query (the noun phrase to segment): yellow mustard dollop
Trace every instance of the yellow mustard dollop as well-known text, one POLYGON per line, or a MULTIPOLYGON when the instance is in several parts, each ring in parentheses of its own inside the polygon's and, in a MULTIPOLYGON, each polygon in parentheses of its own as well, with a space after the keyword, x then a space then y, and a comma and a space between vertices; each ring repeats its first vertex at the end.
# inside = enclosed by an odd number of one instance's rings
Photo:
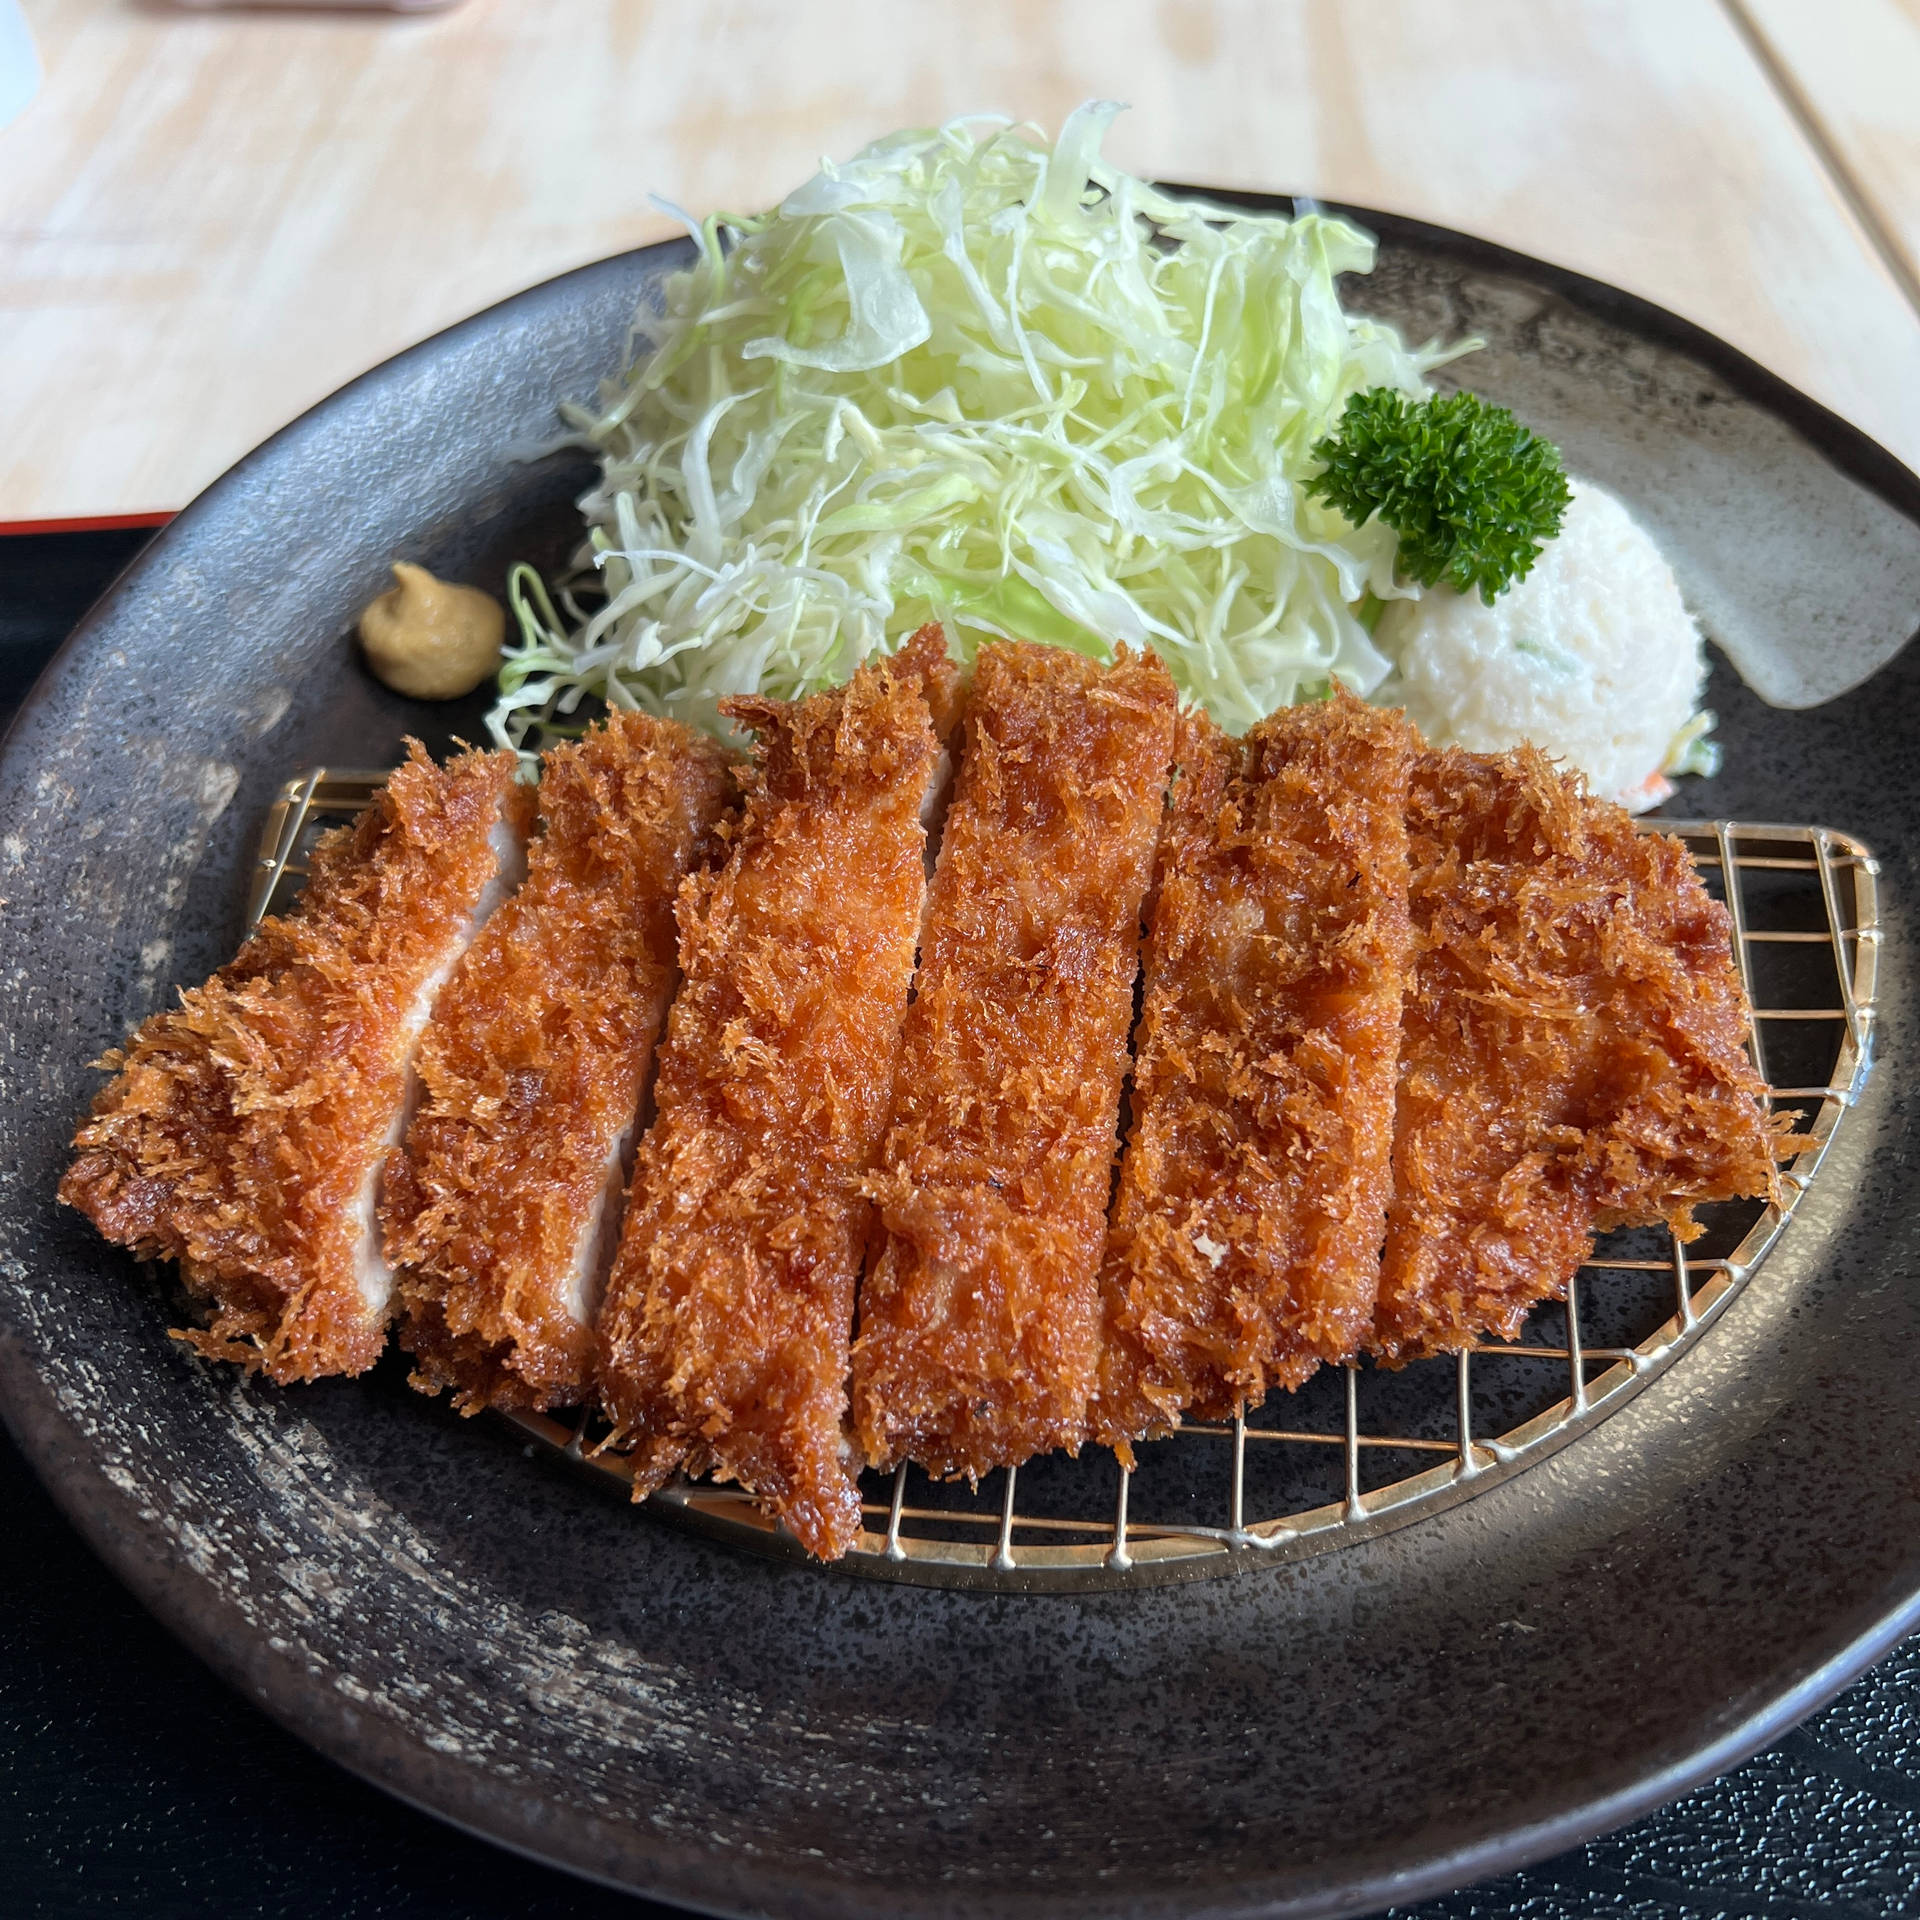
POLYGON ((424 699, 453 699, 468 693, 498 670, 504 634, 504 611, 493 597, 476 588, 444 582, 419 565, 396 561, 391 568, 397 584, 371 602, 361 614, 358 631, 369 669, 385 684, 404 695, 424 699))

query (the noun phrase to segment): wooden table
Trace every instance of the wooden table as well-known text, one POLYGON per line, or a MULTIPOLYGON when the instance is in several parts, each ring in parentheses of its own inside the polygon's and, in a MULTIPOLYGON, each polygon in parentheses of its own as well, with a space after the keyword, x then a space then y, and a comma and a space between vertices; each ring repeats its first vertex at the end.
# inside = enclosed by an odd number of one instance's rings
POLYGON ((1634 289, 1716 331, 1920 464, 1920 0, 1335 0, 796 0, 650 8, 639 0, 473 0, 444 15, 194 13, 136 0, 25 0, 47 72, 40 95, 0 140, 0 523, 166 514, 298 411, 394 351, 528 283, 673 230, 650 192, 697 210, 768 204, 832 155, 898 126, 999 107, 1053 127, 1083 97, 1131 100, 1109 146, 1115 160, 1149 176, 1314 192, 1464 228, 1634 289))

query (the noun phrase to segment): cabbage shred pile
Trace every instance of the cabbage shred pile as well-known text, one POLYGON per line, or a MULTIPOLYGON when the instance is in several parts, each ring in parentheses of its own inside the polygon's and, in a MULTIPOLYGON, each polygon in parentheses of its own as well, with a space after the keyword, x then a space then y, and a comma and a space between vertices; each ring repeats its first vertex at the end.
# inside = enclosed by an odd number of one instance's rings
POLYGON ((1378 521, 1359 528, 1303 490, 1320 466, 1311 451, 1355 393, 1380 386, 1424 394, 1428 370, 1462 349, 1407 349, 1392 330, 1342 311, 1334 276, 1372 267, 1372 240, 1343 221, 1228 211, 1173 199, 1102 163, 1099 148, 1116 107, 1094 102, 1072 115, 1052 149, 1001 123, 966 122, 893 136, 822 172, 767 216, 719 217, 696 230, 697 262, 667 281, 663 314, 642 314, 634 362, 571 422, 603 462, 580 567, 598 591, 564 591, 559 611, 524 569, 512 594, 523 642, 508 652, 490 725, 500 741, 525 748, 560 730, 586 695, 712 727, 719 698, 748 690, 794 698, 838 682, 934 617, 963 659, 988 635, 1047 641, 1105 658, 1117 644, 1155 649, 1185 693, 1233 731, 1336 680, 1370 693, 1389 666, 1367 636, 1380 601, 1418 590, 1395 582, 1395 534, 1378 521))

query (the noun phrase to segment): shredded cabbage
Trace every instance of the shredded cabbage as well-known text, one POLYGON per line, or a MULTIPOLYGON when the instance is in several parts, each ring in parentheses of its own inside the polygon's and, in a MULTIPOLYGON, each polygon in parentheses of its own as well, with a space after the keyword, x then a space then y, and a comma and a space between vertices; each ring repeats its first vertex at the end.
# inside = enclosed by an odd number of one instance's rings
POLYGON ((1389 668, 1368 635, 1381 601, 1418 591, 1395 581, 1395 535, 1378 522, 1359 528, 1305 494, 1313 447, 1355 392, 1382 385, 1421 394, 1428 370, 1466 347, 1408 349, 1390 328, 1343 312, 1334 277, 1371 269, 1374 243, 1351 225, 1310 212, 1292 219, 1177 201, 1103 163, 1099 149, 1117 106, 1094 101, 1071 115, 1053 148, 998 119, 897 134, 820 173, 768 215, 716 218, 694 228, 698 261, 666 283, 664 315, 642 314, 634 361, 570 422, 603 461, 580 568, 601 594, 562 593, 565 618, 527 570, 512 595, 523 639, 504 662, 492 731, 517 747, 560 729, 586 694, 711 726, 721 696, 755 690, 791 698, 845 680, 860 662, 937 617, 963 659, 988 635, 1047 641, 1102 657, 1118 644, 1157 650, 1183 691, 1234 732, 1337 679, 1366 694, 1389 668))

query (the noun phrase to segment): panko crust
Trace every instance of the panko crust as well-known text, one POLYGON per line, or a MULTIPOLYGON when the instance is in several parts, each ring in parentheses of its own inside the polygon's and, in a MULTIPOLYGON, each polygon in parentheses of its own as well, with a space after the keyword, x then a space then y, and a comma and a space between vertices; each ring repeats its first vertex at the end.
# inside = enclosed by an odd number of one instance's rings
POLYGON ((640 1144, 622 1241, 599 1320, 601 1397, 619 1443, 635 1446, 635 1497, 654 1490, 681 1463, 741 1482, 815 1554, 834 1558, 852 1545, 861 1524, 854 1463, 843 1436, 854 1293, 871 1214, 859 1187, 883 1139, 925 887, 920 806, 940 752, 921 681, 945 666, 928 648, 863 667, 845 687, 792 704, 756 697, 727 702, 728 715, 756 735, 755 760, 723 867, 688 880, 678 902, 683 980, 659 1054, 655 1122, 640 1144))
POLYGON ((898 672, 917 676, 929 708, 937 740, 945 747, 958 732, 964 715, 968 690, 967 678, 949 655, 944 627, 938 621, 925 623, 909 637, 894 657, 898 672))
POLYGON ((358 822, 323 839, 293 912, 265 920, 230 964, 147 1023, 100 1064, 117 1070, 80 1130, 59 1197, 139 1257, 176 1260, 189 1291, 212 1307, 210 1326, 177 1335, 205 1353, 259 1368, 281 1383, 365 1370, 386 1345, 387 1308, 370 1309, 356 1277, 360 1199, 406 1095, 419 998, 471 934, 473 915, 500 868, 494 833, 504 814, 524 834, 527 814, 512 753, 464 753, 440 768, 412 741, 405 761, 358 822))
POLYGON ((1174 787, 1157 859, 1128 1137, 1102 1270, 1103 1342, 1091 1434, 1132 1461, 1131 1441, 1170 1430, 1185 1411, 1218 1418, 1356 1353, 1371 1323, 1387 1201, 1401 1004, 1410 961, 1406 791, 1418 739, 1400 716, 1338 692, 1330 702, 1281 710, 1236 742, 1199 711, 1183 714, 1174 787))
POLYGON ((676 894, 683 879, 717 855, 717 826, 734 793, 729 755, 711 738, 641 713, 615 713, 580 740, 547 753, 538 790, 542 829, 530 845, 524 885, 487 923, 440 995, 416 1059, 423 1095, 403 1145, 387 1161, 382 1208, 388 1258, 398 1270, 401 1342, 419 1361, 413 1382, 428 1392, 452 1387, 464 1412, 491 1405, 543 1408, 578 1403, 592 1385, 591 1289, 600 1274, 579 1274, 585 1240, 617 1237, 622 1144, 628 1147, 677 968, 676 894))
POLYGON ((1679 840, 1637 830, 1621 807, 1592 798, 1531 747, 1505 754, 1427 753, 1416 765, 1409 801, 1415 967, 1404 1014, 1394 1156, 1395 1180, 1376 1316, 1374 1350, 1394 1362, 1515 1334, 1534 1303, 1564 1294, 1600 1227, 1666 1222, 1690 1238, 1694 1202, 1775 1194, 1777 1129, 1765 1118, 1764 1089, 1744 1049, 1749 1025, 1725 909, 1709 897, 1679 840))
POLYGON ((853 1364, 854 1420, 864 1455, 877 1466, 912 1458, 936 1474, 977 1476, 1081 1438, 1099 1348, 1097 1282, 1138 961, 1139 923, 1173 748, 1176 690, 1160 662, 1123 655, 1110 669, 1059 648, 1008 643, 981 650, 967 706, 961 758, 932 887, 914 1001, 908 1013, 883 1169, 868 1185, 881 1210, 882 1237, 863 1285, 853 1364))

